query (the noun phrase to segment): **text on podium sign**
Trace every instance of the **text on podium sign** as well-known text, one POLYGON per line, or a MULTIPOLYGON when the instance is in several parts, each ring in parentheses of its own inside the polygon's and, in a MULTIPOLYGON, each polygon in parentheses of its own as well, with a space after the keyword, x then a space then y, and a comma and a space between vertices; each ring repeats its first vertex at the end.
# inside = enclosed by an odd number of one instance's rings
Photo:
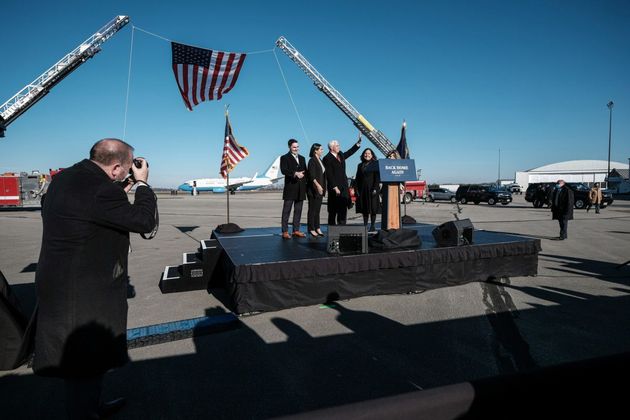
POLYGON ((378 159, 381 182, 389 182, 393 183, 409 181, 415 181, 417 176, 415 166, 415 161, 412 159, 378 159))

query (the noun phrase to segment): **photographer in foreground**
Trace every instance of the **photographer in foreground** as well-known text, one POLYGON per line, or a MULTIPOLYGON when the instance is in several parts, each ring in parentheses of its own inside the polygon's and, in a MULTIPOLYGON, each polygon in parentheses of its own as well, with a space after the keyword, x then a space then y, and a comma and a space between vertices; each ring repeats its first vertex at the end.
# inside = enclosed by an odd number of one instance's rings
POLYGON ((121 398, 102 404, 100 398, 104 373, 129 361, 126 339, 127 315, 127 267, 129 247, 129 232, 144 233, 152 231, 156 223, 157 205, 155 196, 148 184, 148 163, 143 159, 133 159, 133 147, 119 139, 104 139, 97 142, 90 151, 90 157, 59 173, 50 184, 42 212, 43 222, 43 238, 36 276, 36 285, 38 301, 37 326, 33 367, 35 374, 63 378, 65 382, 67 414, 70 419, 97 418, 110 415, 124 405, 125 400, 121 398), (137 184, 134 203, 129 202, 127 192, 137 184))

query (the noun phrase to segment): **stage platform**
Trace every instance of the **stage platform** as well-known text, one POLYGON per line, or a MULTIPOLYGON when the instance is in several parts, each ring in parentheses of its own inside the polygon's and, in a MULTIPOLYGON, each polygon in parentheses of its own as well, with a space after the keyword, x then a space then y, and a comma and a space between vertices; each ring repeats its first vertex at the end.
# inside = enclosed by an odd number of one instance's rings
POLYGON ((230 309, 239 314, 282 309, 348 299, 363 296, 420 292, 430 289, 501 277, 532 276, 537 274, 538 255, 541 240, 490 231, 474 230, 474 244, 456 247, 438 247, 432 235, 435 225, 418 224, 403 226, 417 231, 423 241, 418 248, 384 251, 370 248, 368 254, 340 255, 327 253, 327 237, 283 239, 279 228, 249 228, 242 232, 233 234, 223 234, 213 231, 212 238, 217 239, 223 250, 214 276, 220 276, 219 281, 224 284, 228 292, 230 309))

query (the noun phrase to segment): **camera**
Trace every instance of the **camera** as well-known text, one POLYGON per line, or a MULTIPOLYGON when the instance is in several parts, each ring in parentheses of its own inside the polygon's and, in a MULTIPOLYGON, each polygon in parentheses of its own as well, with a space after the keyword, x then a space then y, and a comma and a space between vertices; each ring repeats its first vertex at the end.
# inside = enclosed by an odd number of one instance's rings
MULTIPOLYGON (((133 164, 136 168, 140 169, 142 166, 142 161, 138 159, 133 159, 133 164)), ((134 182, 136 181, 134 177, 133 170, 133 168, 130 168, 129 172, 129 176, 130 180, 134 182)), ((147 169, 149 167, 148 162, 145 161, 147 165, 147 169)))

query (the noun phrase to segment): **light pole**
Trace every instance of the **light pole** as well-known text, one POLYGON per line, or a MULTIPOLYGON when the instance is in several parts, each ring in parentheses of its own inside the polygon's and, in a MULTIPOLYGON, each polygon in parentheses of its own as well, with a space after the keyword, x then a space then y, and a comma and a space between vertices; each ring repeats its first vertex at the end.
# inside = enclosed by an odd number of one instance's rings
POLYGON ((607 106, 609 110, 609 126, 608 147, 608 161, 606 178, 606 188, 610 187, 609 186, 609 182, 608 179, 610 172, 610 167, 611 145, 611 138, 612 116, 612 110, 614 106, 614 104, 612 100, 608 102, 607 106))
POLYGON ((497 186, 498 188, 501 184, 500 185, 501 178, 500 174, 501 168, 501 150, 499 147, 498 162, 498 171, 497 186))

